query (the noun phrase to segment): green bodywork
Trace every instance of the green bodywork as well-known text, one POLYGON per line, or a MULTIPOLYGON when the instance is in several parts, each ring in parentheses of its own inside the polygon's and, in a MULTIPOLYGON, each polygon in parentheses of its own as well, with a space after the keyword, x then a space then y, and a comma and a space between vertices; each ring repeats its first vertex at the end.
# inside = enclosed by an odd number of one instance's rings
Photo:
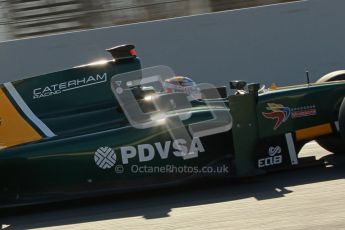
MULTIPOLYGON (((345 94, 345 81, 320 84, 314 84, 274 90, 261 93, 249 93, 242 95, 232 95, 225 99, 227 107, 222 110, 231 113, 233 119, 231 131, 201 138, 204 150, 198 153, 198 157, 186 160, 173 154, 174 149, 171 147, 166 158, 160 156, 156 151, 154 159, 146 162, 140 162, 137 155, 130 159, 128 163, 107 169, 102 169, 97 166, 94 159, 95 151, 101 147, 108 146, 114 150, 120 163, 119 151, 122 146, 132 146, 137 149, 140 144, 149 144, 155 147, 157 142, 163 145, 172 139, 165 125, 144 129, 136 129, 129 124, 111 89, 110 79, 118 74, 142 68, 138 58, 122 62, 111 61, 103 65, 95 65, 83 66, 12 83, 14 87, 35 115, 47 125, 56 136, 0 150, 0 191, 3 202, 23 203, 45 199, 63 199, 73 196, 79 196, 108 191, 134 189, 178 182, 191 177, 194 173, 131 173, 132 165, 147 166, 194 166, 198 167, 215 165, 219 162, 225 162, 230 167, 227 177, 245 176, 259 173, 256 164, 256 154, 255 149, 258 143, 262 139, 294 132, 298 130, 327 123, 334 123, 338 118, 334 115, 345 94), (274 130, 275 120, 266 118, 261 114, 267 111, 267 103, 281 104, 290 108, 301 107, 311 105, 315 106, 317 114, 296 119, 290 118, 274 130)), ((211 119, 210 108, 203 103, 194 103, 191 110, 192 116, 184 122, 188 124, 211 119)))

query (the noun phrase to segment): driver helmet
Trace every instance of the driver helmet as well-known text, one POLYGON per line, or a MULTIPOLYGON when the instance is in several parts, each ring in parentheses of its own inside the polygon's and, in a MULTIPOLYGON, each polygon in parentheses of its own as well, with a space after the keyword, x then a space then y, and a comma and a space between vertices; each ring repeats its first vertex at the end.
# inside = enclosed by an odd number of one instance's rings
POLYGON ((165 80, 164 85, 165 94, 166 93, 173 93, 180 92, 185 93, 187 94, 189 99, 194 100, 202 99, 199 91, 197 88, 197 84, 190 78, 182 76, 176 76, 165 80))

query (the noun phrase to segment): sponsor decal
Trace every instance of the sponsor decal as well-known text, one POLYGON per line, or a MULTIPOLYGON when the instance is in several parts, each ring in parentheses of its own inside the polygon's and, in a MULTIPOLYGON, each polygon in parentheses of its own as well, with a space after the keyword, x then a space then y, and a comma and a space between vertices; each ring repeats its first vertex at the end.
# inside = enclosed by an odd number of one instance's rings
POLYGON ((90 76, 71 80, 54 84, 38 88, 33 89, 33 99, 37 99, 51 96, 61 94, 64 92, 74 90, 80 88, 87 87, 93 85, 102 83, 107 82, 107 73, 102 73, 104 74, 97 74, 94 76, 90 76))
POLYGON ((262 114, 265 118, 270 119, 272 119, 277 120, 273 129, 275 130, 281 126, 281 124, 285 123, 289 118, 293 119, 312 116, 316 116, 317 114, 316 106, 314 105, 303 106, 294 108, 287 107, 281 104, 272 103, 268 103, 266 109, 270 111, 271 112, 263 112, 262 114))
POLYGON ((270 166, 277 165, 282 163, 282 154, 281 156, 282 150, 280 146, 274 146, 276 147, 270 146, 268 150, 268 156, 267 158, 263 158, 258 160, 258 167, 261 168, 267 167, 270 166))
POLYGON ((275 131, 282 123, 283 123, 287 121, 289 117, 291 112, 289 107, 286 107, 280 104, 270 103, 268 103, 268 107, 265 108, 270 111, 272 112, 263 112, 262 114, 265 118, 270 119, 275 119, 276 121, 274 128, 275 131))
POLYGON ((100 147, 95 153, 94 158, 95 162, 100 168, 104 169, 108 169, 114 166, 117 161, 121 162, 124 165, 129 164, 133 158, 137 158, 141 162, 148 162, 152 160, 156 157, 158 157, 163 160, 168 158, 170 153, 177 157, 182 157, 188 154, 192 154, 197 157, 199 153, 206 152, 199 138, 193 138, 190 146, 187 145, 187 141, 183 139, 178 139, 171 141, 167 141, 163 143, 159 142, 152 144, 141 144, 137 146, 126 146, 120 147, 119 156, 118 154, 119 159, 117 160, 117 157, 115 152, 112 148, 108 147, 100 147))
POLYGON ((296 108, 292 108, 291 111, 291 115, 292 119, 297 118, 312 116, 318 115, 317 114, 317 113, 315 105, 311 105, 309 106, 305 106, 296 108))
POLYGON ((103 169, 107 169, 112 167, 115 165, 116 161, 116 155, 113 149, 109 147, 100 147, 95 153, 94 158, 96 165, 103 169))

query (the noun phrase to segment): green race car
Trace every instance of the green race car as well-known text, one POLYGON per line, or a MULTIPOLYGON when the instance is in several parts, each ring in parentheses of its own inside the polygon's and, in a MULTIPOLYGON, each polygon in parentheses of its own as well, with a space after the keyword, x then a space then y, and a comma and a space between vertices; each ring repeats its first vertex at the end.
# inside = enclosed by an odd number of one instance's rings
POLYGON ((314 139, 324 148, 337 154, 345 154, 345 71, 339 71, 328 74, 315 83, 278 88, 266 88, 257 83, 247 84, 242 81, 230 81, 230 87, 234 94, 228 95, 226 87, 216 87, 210 84, 197 84, 188 78, 176 76, 170 68, 163 66, 142 69, 133 45, 123 45, 108 49, 114 60, 89 64, 62 71, 0 85, 0 198, 2 207, 76 198, 178 184, 199 177, 216 177, 235 178, 259 175, 269 172, 303 165, 303 159, 299 157, 300 148, 306 143, 314 139))

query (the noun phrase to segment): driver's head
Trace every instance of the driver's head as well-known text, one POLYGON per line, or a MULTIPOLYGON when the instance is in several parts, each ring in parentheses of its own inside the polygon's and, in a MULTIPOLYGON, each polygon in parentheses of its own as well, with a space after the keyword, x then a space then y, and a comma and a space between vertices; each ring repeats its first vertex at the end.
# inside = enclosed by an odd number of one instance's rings
POLYGON ((196 85, 196 84, 191 78, 180 76, 176 76, 165 80, 164 85, 164 89, 166 93, 173 93, 180 92, 185 93, 189 96, 190 96, 192 100, 199 99, 200 99, 200 95, 199 97, 198 92, 196 85))
POLYGON ((176 76, 165 80, 164 84, 165 92, 169 93, 178 92, 185 92, 187 93, 189 89, 190 88, 196 85, 196 83, 191 79, 187 77, 180 76, 176 76))

